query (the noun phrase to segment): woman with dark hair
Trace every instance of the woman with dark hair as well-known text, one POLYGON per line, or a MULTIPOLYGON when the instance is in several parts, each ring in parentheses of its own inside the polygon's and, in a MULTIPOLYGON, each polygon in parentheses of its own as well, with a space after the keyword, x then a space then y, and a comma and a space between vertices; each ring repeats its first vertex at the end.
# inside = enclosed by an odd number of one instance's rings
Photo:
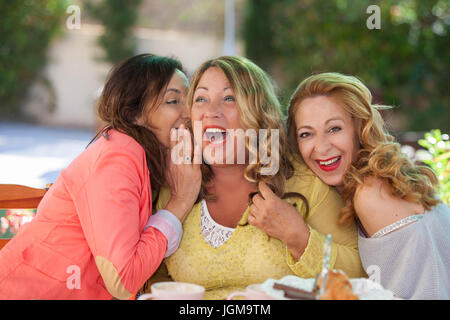
MULTIPOLYGON (((188 81, 179 62, 174 59, 147 54, 142 54, 126 60, 115 67, 110 74, 98 103, 98 114, 107 125, 96 140, 63 171, 40 203, 35 219, 22 227, 18 234, 0 251, 0 299, 131 299, 158 267, 163 259, 175 251, 181 239, 181 223, 197 198, 201 182, 201 172, 197 161, 184 161, 178 165, 170 161, 170 151, 176 143, 185 150, 192 149, 189 133, 184 127, 186 118, 185 99, 188 87, 188 81), (153 204, 162 185, 167 185, 171 190, 172 197, 163 209, 152 215, 153 204)), ((185 157, 189 159, 191 155, 186 152, 185 157)))

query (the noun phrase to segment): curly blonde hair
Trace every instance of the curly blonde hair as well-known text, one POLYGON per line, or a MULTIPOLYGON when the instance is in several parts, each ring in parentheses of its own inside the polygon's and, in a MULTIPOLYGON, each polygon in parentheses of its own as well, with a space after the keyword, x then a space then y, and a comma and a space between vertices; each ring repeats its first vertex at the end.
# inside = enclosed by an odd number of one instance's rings
MULTIPOLYGON (((293 173, 293 167, 287 157, 287 139, 286 130, 283 125, 281 108, 271 80, 264 71, 251 61, 243 57, 231 56, 222 56, 203 63, 193 75, 187 98, 189 112, 192 108, 194 93, 203 74, 211 67, 216 67, 222 70, 230 83, 232 89, 235 94, 241 120, 244 129, 254 129, 257 133, 261 129, 267 129, 267 145, 262 146, 267 149, 267 156, 275 161, 279 161, 279 169, 274 175, 264 175, 260 173, 262 169, 270 167, 271 163, 265 164, 260 161, 258 150, 262 145, 254 146, 249 143, 249 138, 245 141, 246 149, 251 157, 257 161, 246 166, 244 176, 247 180, 256 184, 261 181, 265 181, 280 198, 284 195, 287 180, 293 173), (271 129, 277 129, 279 133, 279 154, 271 155, 271 129)), ((203 177, 202 197, 208 197, 205 190, 208 183, 212 181, 213 175, 211 168, 203 163, 202 167, 203 177)))
POLYGON ((295 122, 295 115, 301 102, 306 98, 318 96, 326 96, 334 98, 352 117, 359 140, 360 148, 354 161, 344 176, 342 195, 345 205, 340 214, 340 223, 351 222, 355 215, 353 200, 357 187, 363 183, 366 177, 375 177, 380 178, 388 183, 394 196, 408 201, 422 204, 426 211, 440 202, 435 198, 437 181, 435 173, 428 167, 414 164, 406 155, 401 152, 400 144, 394 141, 394 137, 387 131, 379 110, 392 108, 388 106, 372 104, 372 96, 370 90, 356 77, 335 73, 322 73, 309 77, 301 82, 291 97, 288 114, 288 136, 289 144, 293 151, 299 154, 295 122))

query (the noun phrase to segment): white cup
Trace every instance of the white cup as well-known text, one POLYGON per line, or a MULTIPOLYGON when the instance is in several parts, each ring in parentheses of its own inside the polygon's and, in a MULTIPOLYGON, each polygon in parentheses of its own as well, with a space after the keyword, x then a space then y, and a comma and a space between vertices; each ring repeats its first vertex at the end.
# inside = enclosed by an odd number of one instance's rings
POLYGON ((265 293, 261 288, 260 284, 254 284, 247 286, 245 291, 239 291, 231 293, 227 298, 227 300, 230 300, 235 297, 241 296, 247 299, 248 300, 276 300, 276 298, 270 296, 265 293))
POLYGON ((137 298, 140 300, 147 300, 151 299, 156 300, 202 300, 206 289, 202 286, 194 284, 181 282, 159 282, 151 285, 151 293, 143 294, 137 298))

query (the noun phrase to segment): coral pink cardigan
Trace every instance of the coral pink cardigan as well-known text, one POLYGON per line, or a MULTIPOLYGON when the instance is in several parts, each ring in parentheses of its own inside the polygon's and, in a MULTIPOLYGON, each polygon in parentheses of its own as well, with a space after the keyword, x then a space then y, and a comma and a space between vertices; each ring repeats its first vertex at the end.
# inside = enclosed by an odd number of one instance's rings
POLYGON ((109 133, 109 141, 104 136, 91 145, 82 153, 63 171, 40 203, 35 219, 22 227, 18 233, 0 252, 0 299, 110 299, 114 297, 126 300, 134 295, 159 266, 166 252, 167 241, 163 233, 152 227, 144 229, 152 211, 151 192, 149 176, 144 149, 133 138, 112 129, 109 133))

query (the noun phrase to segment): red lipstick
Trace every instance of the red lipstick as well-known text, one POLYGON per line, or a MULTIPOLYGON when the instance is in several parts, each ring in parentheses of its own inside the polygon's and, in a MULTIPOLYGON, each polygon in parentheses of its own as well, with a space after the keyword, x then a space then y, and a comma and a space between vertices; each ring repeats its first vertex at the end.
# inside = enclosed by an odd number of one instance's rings
POLYGON ((321 170, 328 172, 335 170, 340 166, 342 158, 343 157, 339 156, 337 157, 333 157, 326 160, 315 160, 321 170), (334 162, 330 164, 326 165, 319 163, 322 162, 329 161, 335 159, 337 158, 338 159, 334 162))

